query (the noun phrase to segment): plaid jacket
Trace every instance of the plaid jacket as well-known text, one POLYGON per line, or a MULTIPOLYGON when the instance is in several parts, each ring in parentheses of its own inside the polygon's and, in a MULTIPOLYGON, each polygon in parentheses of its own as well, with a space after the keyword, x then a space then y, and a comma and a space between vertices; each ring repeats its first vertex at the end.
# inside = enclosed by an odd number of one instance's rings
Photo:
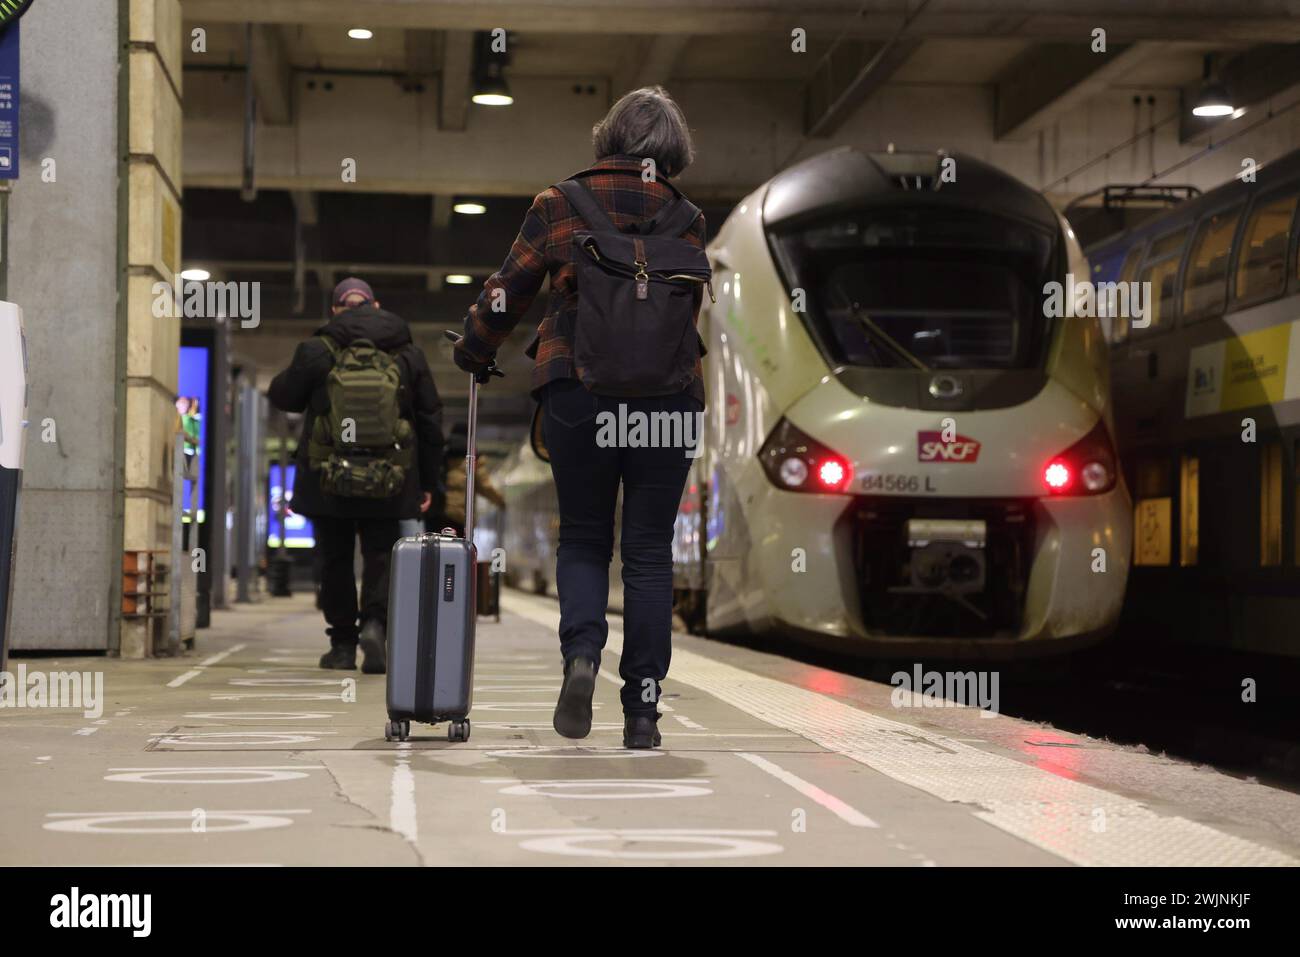
MULTIPOLYGON (((576 311, 578 298, 572 239, 575 230, 583 228, 583 222, 560 191, 553 186, 537 195, 501 269, 489 278, 465 320, 465 337, 462 348, 481 362, 492 357, 530 307, 548 274, 551 280, 548 302, 536 336, 525 353, 534 359, 533 394, 550 381, 575 377, 572 345, 561 328, 561 318, 576 311), (493 311, 492 305, 498 289, 504 290, 503 311, 493 311)), ((660 180, 644 182, 639 157, 616 155, 600 159, 583 178, 615 225, 621 228, 650 219, 675 196, 671 187, 660 180)), ((702 214, 683 237, 702 247, 705 241, 705 222, 702 214)), ((697 362, 695 378, 688 391, 704 403, 703 371, 697 362)), ((695 290, 697 319, 703 290, 695 290)))

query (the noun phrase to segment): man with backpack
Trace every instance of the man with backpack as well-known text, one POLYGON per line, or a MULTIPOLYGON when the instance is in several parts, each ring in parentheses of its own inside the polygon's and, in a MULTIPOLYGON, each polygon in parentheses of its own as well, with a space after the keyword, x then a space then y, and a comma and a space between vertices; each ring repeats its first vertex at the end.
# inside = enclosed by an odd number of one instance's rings
POLYGON ((358 643, 363 651, 363 673, 384 674, 390 553, 399 535, 399 522, 425 513, 440 485, 444 441, 441 424, 442 404, 425 356, 414 343, 406 321, 381 309, 368 283, 351 277, 334 288, 331 320, 298 346, 290 365, 275 377, 268 391, 271 402, 284 411, 306 413, 295 459, 294 510, 312 519, 321 571, 320 605, 328 626, 331 648, 320 660, 321 668, 355 670, 358 643), (359 604, 353 565, 356 538, 360 539, 363 565, 359 604))

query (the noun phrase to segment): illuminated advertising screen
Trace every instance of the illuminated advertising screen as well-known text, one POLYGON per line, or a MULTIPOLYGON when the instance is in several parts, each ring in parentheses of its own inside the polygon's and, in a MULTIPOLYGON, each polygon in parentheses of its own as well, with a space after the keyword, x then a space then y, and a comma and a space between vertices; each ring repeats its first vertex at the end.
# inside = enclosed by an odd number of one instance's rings
POLYGON ((192 514, 199 523, 205 521, 206 495, 204 472, 207 432, 205 421, 209 397, 209 348, 202 346, 181 346, 178 375, 179 393, 174 401, 184 435, 185 473, 182 504, 188 522, 192 514))
POLYGON ((279 463, 272 462, 269 469, 269 483, 270 487, 267 543, 270 548, 279 548, 284 534, 284 545, 288 548, 310 548, 314 546, 314 535, 310 520, 292 511, 292 491, 296 468, 291 462, 287 469, 287 502, 289 510, 285 523, 288 532, 282 532, 280 512, 282 494, 285 494, 285 487, 281 480, 279 463))

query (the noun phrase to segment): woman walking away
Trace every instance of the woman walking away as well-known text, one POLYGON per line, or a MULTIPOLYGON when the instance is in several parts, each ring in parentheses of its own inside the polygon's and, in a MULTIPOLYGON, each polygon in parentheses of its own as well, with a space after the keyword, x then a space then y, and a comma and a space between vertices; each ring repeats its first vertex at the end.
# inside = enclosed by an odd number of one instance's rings
POLYGON ((534 359, 533 394, 540 400, 561 518, 556 574, 561 616, 559 635, 565 672, 553 724, 563 737, 583 738, 590 732, 592 695, 608 630, 606 617, 616 502, 621 484, 623 496, 621 550, 624 590, 624 644, 620 663, 625 748, 659 747, 658 702, 671 657, 673 526, 702 419, 704 392, 700 361, 703 345, 694 328, 709 276, 703 215, 670 182, 693 160, 693 144, 681 109, 661 87, 648 87, 624 95, 593 130, 595 164, 536 196, 502 269, 490 278, 465 321, 465 333, 453 352, 459 368, 481 373, 531 304, 545 277, 551 277, 548 306, 527 354, 534 359))

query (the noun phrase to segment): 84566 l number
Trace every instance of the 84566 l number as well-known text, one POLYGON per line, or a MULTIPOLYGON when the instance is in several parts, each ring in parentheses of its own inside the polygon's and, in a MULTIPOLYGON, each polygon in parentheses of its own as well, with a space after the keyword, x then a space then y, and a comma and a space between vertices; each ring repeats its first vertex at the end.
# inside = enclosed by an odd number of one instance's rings
POLYGON ((862 476, 860 487, 863 492, 910 493, 936 493, 937 489, 931 476, 926 476, 869 472, 862 476))

